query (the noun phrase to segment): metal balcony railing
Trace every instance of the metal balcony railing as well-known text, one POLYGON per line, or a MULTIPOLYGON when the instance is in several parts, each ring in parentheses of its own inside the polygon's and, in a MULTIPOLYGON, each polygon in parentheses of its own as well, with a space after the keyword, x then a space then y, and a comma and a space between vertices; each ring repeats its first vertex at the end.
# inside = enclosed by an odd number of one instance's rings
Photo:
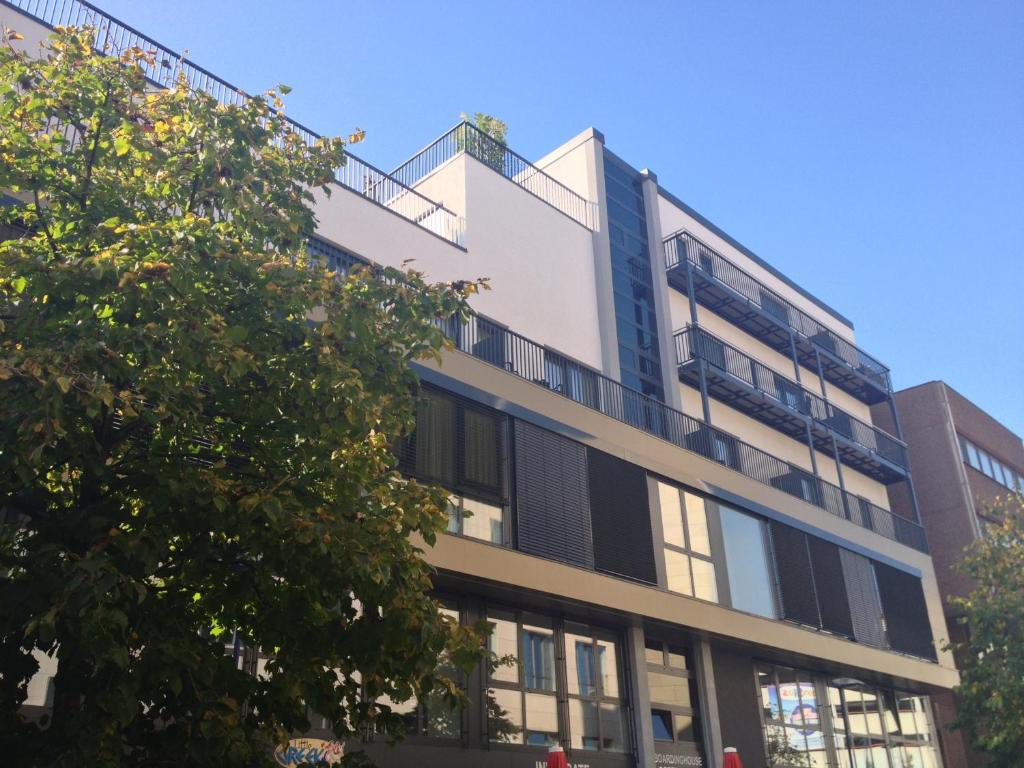
POLYGON ((692 360, 703 359, 711 366, 741 381, 751 388, 767 396, 789 410, 811 419, 822 428, 858 445, 864 450, 904 470, 909 468, 905 443, 887 433, 855 417, 823 398, 703 329, 695 326, 689 326, 675 334, 677 363, 681 365, 692 360))
MULTIPOLYGON (((95 49, 102 53, 114 53, 137 47, 154 53, 154 64, 142 63, 147 78, 159 87, 172 87, 182 75, 192 89, 209 94, 222 104, 240 105, 250 98, 245 92, 128 25, 116 19, 85 0, 0 0, 0 4, 10 7, 46 26, 90 26, 96 29, 95 49)), ((461 217, 347 151, 345 165, 336 171, 335 181, 340 185, 384 207, 396 214, 456 245, 463 243, 465 224, 461 217)), ((292 119, 284 117, 286 124, 308 144, 314 144, 321 136, 292 119)))
POLYGON ((572 190, 472 124, 463 121, 392 171, 390 175, 411 188, 439 167, 460 153, 465 152, 530 193, 591 231, 597 228, 596 205, 572 190))
POLYGON ((671 270, 688 261, 696 270, 739 294, 769 317, 791 329, 826 353, 828 357, 858 374, 886 393, 891 392, 889 368, 870 355, 828 329, 745 271, 684 230, 672 235, 664 241, 667 269, 671 270))
POLYGON ((886 537, 922 551, 928 551, 923 531, 920 526, 847 492, 801 468, 742 441, 735 436, 706 424, 605 376, 594 369, 481 317, 473 315, 467 323, 447 322, 442 328, 458 350, 557 393, 566 398, 716 462, 886 537))

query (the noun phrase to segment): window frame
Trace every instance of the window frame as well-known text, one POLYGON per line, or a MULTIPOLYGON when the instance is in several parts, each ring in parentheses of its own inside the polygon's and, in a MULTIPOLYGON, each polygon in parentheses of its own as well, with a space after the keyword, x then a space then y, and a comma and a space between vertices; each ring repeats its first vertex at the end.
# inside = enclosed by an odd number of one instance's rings
POLYGON ((656 743, 690 745, 704 758, 703 725, 701 714, 698 682, 691 649, 658 638, 645 636, 644 642, 645 660, 645 671, 648 676, 652 673, 685 679, 690 692, 690 706, 655 700, 653 694, 648 694, 650 714, 653 729, 653 713, 657 711, 669 713, 671 726, 671 739, 655 739, 656 743), (675 724, 677 715, 690 717, 695 739, 688 741, 679 739, 675 724), (663 661, 659 663, 649 660, 648 651, 654 650, 653 646, 660 646, 663 661), (685 668, 672 665, 670 659, 674 652, 682 656, 687 661, 685 668))
POLYGON ((658 477, 648 476, 656 483, 656 491, 652 500, 657 502, 658 518, 660 523, 662 556, 665 563, 665 581, 664 588, 673 593, 716 604, 721 604, 722 595, 719 583, 720 565, 716 551, 716 536, 713 532, 713 523, 711 517, 710 500, 706 497, 658 477), (665 522, 667 513, 662 504, 662 487, 674 490, 678 495, 678 505, 683 541, 682 545, 670 541, 665 534, 665 522), (707 553, 694 549, 687 503, 688 496, 698 500, 703 508, 704 527, 707 532, 708 549, 707 553), (669 585, 668 564, 668 556, 670 552, 685 558, 690 588, 689 592, 674 589, 669 585), (711 572, 710 582, 714 590, 713 598, 698 595, 693 564, 694 559, 710 566, 711 572))

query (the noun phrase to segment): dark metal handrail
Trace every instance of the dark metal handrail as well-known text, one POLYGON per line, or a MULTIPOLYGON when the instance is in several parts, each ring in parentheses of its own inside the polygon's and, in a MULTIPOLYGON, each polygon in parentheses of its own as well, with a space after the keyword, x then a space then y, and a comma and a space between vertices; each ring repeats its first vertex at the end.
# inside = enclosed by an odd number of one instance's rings
POLYGON ((665 239, 666 267, 670 270, 687 260, 698 270, 739 293, 770 316, 793 329, 833 357, 871 381, 887 392, 892 391, 888 367, 867 353, 837 335, 687 231, 681 230, 665 239))
POLYGON ((705 330, 691 325, 675 334, 677 361, 680 365, 693 359, 702 358, 711 365, 742 381, 754 389, 770 397, 788 409, 811 418, 828 430, 859 445, 866 450, 904 469, 909 467, 905 443, 839 408, 825 399, 705 330))
MULTIPOLYGON (((192 89, 209 94, 222 104, 239 106, 251 97, 245 92, 132 27, 118 20, 85 0, 0 0, 2 4, 31 17, 47 27, 92 25, 96 30, 95 49, 100 52, 123 51, 133 47, 154 52, 153 63, 142 61, 140 65, 148 79, 160 87, 172 87, 182 75, 192 89)), ((335 180, 338 184, 382 206, 454 244, 462 245, 465 226, 460 216, 346 150, 346 164, 335 172, 335 180)), ((286 124, 308 144, 313 144, 322 137, 298 122, 282 115, 286 124)))
POLYGON ((465 152, 591 231, 595 230, 597 218, 595 205, 546 173, 471 123, 463 121, 392 171, 391 176, 412 187, 439 167, 460 153, 465 152))
POLYGON ((806 470, 755 447, 726 432, 711 426, 607 377, 594 369, 481 317, 473 315, 467 323, 448 321, 442 327, 457 349, 599 412, 734 470, 884 536, 922 551, 928 551, 922 528, 913 522, 897 516, 814 475, 806 470))

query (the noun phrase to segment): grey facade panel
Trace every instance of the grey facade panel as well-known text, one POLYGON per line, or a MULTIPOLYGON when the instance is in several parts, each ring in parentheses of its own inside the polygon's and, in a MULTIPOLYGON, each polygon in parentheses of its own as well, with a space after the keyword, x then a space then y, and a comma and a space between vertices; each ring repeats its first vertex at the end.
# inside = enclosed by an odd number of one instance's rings
POLYGON ((778 577, 783 616, 786 619, 814 627, 821 627, 821 620, 814 583, 814 576, 806 534, 794 528, 773 521, 769 524, 778 577))
POLYGON ((578 443, 517 419, 514 427, 516 494, 516 531, 517 547, 520 551, 593 569, 594 565, 593 540, 590 519, 590 504, 586 448, 578 443))

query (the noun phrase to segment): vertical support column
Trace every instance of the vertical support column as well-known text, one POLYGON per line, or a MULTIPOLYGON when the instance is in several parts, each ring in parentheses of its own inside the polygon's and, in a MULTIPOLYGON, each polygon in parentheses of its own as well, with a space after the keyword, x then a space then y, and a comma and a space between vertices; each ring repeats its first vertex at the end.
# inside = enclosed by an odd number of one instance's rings
MULTIPOLYGON (((908 473, 905 481, 908 487, 911 505, 914 516, 914 522, 921 525, 921 517, 911 473, 908 467, 908 473)), ((888 399, 897 439, 903 440, 903 433, 894 394, 890 391, 888 399)), ((908 465, 909 463, 909 451, 908 453, 908 465)))
POLYGON ((662 366, 662 377, 666 403, 677 410, 682 410, 682 405, 673 335, 673 320, 671 316, 665 254, 662 239, 658 201, 658 186, 656 174, 648 169, 640 171, 642 178, 642 190, 647 231, 648 247, 654 295, 656 320, 658 325, 659 350, 662 366))
POLYGON ((598 217, 597 228, 593 233, 593 252, 600 338, 602 351, 602 374, 618 381, 620 374, 614 300, 604 164, 604 136, 598 131, 591 129, 579 138, 586 144, 586 158, 588 182, 587 195, 590 200, 596 201, 598 217))
POLYGON ((836 465, 838 481, 839 486, 841 491, 843 507, 845 511, 847 519, 853 520, 852 511, 849 506, 849 502, 845 487, 842 467, 838 451, 836 438, 833 433, 831 438, 833 453, 833 457, 836 465))
POLYGON ((815 477, 818 477, 819 475, 816 457, 816 452, 812 436, 810 422, 809 418, 805 418, 805 427, 806 439, 809 451, 812 470, 815 477))
POLYGON ((655 747, 652 722, 650 716, 650 694, 646 672, 645 641, 643 627, 637 623, 628 629, 626 635, 626 656, 632 673, 629 677, 630 685, 629 692, 633 717, 635 740, 636 765, 644 767, 655 765, 655 747))
MULTIPOLYGON (((791 328, 789 332, 791 357, 794 368, 794 374, 797 382, 802 384, 800 369, 801 367, 799 363, 796 349, 794 332, 791 328)), ((824 391, 822 393, 824 396, 824 391)))
POLYGON ((704 421, 708 426, 712 424, 707 384, 707 369, 706 362, 699 339, 699 332, 697 322, 697 309, 694 289, 693 270, 692 262, 687 259, 686 269, 687 294, 689 299, 691 319, 691 326, 693 330, 693 347, 698 356, 699 387, 704 421))
POLYGON ((700 701, 699 705, 707 763, 712 768, 721 768, 723 757, 723 744, 711 650, 709 642, 706 638, 695 638, 693 644, 693 654, 700 701))

